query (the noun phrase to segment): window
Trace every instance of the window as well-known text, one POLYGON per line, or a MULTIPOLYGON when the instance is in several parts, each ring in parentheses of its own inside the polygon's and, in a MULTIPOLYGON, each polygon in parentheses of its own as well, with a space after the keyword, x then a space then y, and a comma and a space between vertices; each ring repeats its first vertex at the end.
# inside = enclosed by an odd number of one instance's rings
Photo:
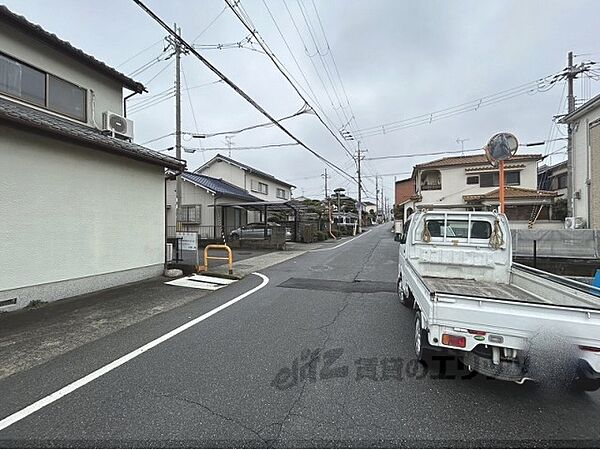
POLYGON ((36 69, 0 53, 0 93, 15 97, 27 102, 84 122, 86 121, 87 97, 87 91, 81 87, 52 75, 36 69))
POLYGON ((479 176, 475 175, 477 176, 468 176, 466 180, 466 182, 468 185, 479 184, 479 176))
MULTIPOLYGON (((468 238, 468 220, 448 220, 446 224, 446 238, 468 238)), ((471 239, 489 239, 491 235, 491 223, 484 221, 477 221, 475 220, 471 222, 471 239)), ((444 238, 444 219, 437 219, 435 220, 429 220, 425 223, 432 237, 444 238)))
POLYGON ((264 183, 256 181, 257 180, 252 180, 251 183, 251 191, 256 192, 267 195, 268 193, 268 185, 264 183))
POLYGON ((48 109, 82 121, 86 121, 86 90, 52 75, 48 75, 48 109))
MULTIPOLYGON (((499 187, 499 175, 497 171, 492 173, 483 173, 479 175, 480 187, 499 187)), ((520 185, 520 171, 510 171, 505 173, 505 184, 509 186, 512 185, 520 185)))
POLYGON ((557 183, 558 189, 562 189, 567 188, 567 173, 564 173, 557 176, 557 183))
POLYGON ((277 198, 283 199, 287 199, 287 194, 286 190, 278 188, 277 187, 276 194, 277 198))
POLYGON ((45 106, 46 92, 46 74, 31 67, 0 54, 0 92, 39 106, 45 106))
POLYGON ((441 175, 440 171, 436 170, 430 170, 424 171, 421 175, 421 180, 420 184, 421 190, 442 190, 441 179, 441 175))
POLYGON ((200 223, 200 213, 201 205, 182 205, 178 210, 178 221, 181 223, 193 223, 197 224, 200 223))

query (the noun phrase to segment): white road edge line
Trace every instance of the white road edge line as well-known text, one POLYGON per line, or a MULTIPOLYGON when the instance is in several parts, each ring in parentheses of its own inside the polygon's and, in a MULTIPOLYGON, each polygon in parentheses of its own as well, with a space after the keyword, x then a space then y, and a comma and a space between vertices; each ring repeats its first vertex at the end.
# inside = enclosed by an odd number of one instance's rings
POLYGON ((338 248, 362 237, 371 232, 373 230, 368 230, 360 235, 335 246, 334 247, 326 248, 311 250, 311 252, 328 251, 333 250, 338 248))
POLYGON ((0 431, 23 419, 37 411, 82 387, 149 350, 179 334, 191 327, 199 323, 265 287, 269 282, 269 278, 261 273, 255 272, 252 274, 258 276, 263 280, 261 284, 208 312, 188 322, 133 351, 113 361, 91 373, 71 383, 57 391, 8 416, 0 421, 0 431))

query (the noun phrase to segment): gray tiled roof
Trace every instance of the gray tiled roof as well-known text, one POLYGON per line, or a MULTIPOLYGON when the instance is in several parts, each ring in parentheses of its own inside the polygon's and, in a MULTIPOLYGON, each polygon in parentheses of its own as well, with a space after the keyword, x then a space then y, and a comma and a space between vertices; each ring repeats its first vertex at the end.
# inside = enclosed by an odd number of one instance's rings
POLYGON ((251 167, 245 164, 220 154, 217 155, 197 169, 196 172, 200 171, 202 168, 210 166, 213 162, 218 160, 222 160, 231 164, 236 165, 252 173, 254 173, 262 177, 273 181, 286 186, 295 188, 295 186, 279 179, 274 176, 251 167))
POLYGON ((182 178, 204 187, 220 195, 226 196, 248 201, 260 201, 260 199, 250 194, 246 190, 220 179, 215 178, 204 175, 188 172, 183 172, 182 178))
POLYGON ((0 5, 0 22, 10 23, 22 30, 26 33, 35 37, 53 47, 92 67, 97 71, 122 83, 123 86, 135 92, 140 93, 145 91, 145 87, 140 83, 136 81, 79 49, 75 47, 70 43, 61 39, 56 35, 45 30, 40 26, 28 21, 26 18, 11 11, 5 5, 0 5))
POLYGON ((185 162, 138 145, 112 136, 89 126, 71 121, 37 109, 0 97, 0 123, 8 124, 30 131, 48 135, 98 149, 104 151, 176 170, 184 170, 185 162))

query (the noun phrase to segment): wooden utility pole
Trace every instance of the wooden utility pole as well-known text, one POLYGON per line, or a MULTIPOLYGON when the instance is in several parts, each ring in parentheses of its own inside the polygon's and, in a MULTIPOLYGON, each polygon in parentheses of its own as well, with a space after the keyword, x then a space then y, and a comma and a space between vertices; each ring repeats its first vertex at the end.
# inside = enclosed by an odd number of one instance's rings
POLYGON ((320 175, 324 178, 324 183, 325 199, 327 200, 329 196, 328 195, 328 179, 329 177, 327 172, 327 168, 325 168, 324 172, 325 173, 320 175))

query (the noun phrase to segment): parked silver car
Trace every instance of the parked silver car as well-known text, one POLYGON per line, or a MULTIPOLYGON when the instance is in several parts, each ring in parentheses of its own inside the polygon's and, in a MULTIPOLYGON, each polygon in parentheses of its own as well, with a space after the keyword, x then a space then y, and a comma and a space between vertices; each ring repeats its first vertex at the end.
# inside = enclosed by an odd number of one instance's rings
MULTIPOLYGON (((230 236, 230 240, 257 240, 264 239, 265 235, 265 228, 264 223, 251 223, 238 228, 231 231, 230 236)), ((273 222, 267 222, 267 237, 271 236, 273 227, 281 227, 281 225, 273 222)), ((292 241, 292 234, 290 229, 286 228, 285 232, 286 236, 286 241, 292 241)))

